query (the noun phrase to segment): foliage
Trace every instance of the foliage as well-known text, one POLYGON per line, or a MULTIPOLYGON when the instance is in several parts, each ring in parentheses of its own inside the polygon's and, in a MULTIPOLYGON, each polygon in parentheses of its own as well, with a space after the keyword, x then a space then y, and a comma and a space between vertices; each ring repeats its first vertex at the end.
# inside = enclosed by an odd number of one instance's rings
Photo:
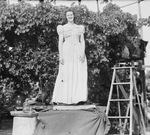
POLYGON ((147 18, 140 18, 138 22, 138 27, 141 28, 142 26, 146 26, 150 27, 150 16, 147 18))
POLYGON ((110 45, 106 46, 107 53, 109 54, 108 59, 114 64, 116 61, 116 59, 120 59, 125 46, 128 48, 130 54, 130 58, 132 58, 140 43, 139 39, 141 38, 138 31, 138 27, 136 26, 137 18, 137 17, 132 15, 128 13, 124 13, 118 6, 110 3, 105 7, 103 12, 100 16, 99 21, 104 28, 103 31, 104 29, 103 33, 105 33, 106 37, 106 41, 110 43, 108 44, 110 45))
MULTIPOLYGON (((9 92, 4 91, 0 90, 6 97, 6 93, 12 93, 8 95, 12 98, 15 95, 20 93, 28 97, 35 89, 34 84, 39 83, 39 90, 45 93, 47 99, 49 99, 44 102, 50 102, 56 77, 58 70, 58 36, 56 30, 57 24, 62 24, 66 23, 65 12, 69 7, 63 6, 52 6, 50 2, 41 3, 34 7, 29 4, 22 2, 15 5, 8 5, 4 3, 0 8, 0 72, 1 86, 5 84, 9 88, 9 92)), ((123 13, 120 8, 113 4, 109 4, 104 10, 104 12, 99 14, 88 10, 86 6, 83 5, 79 6, 71 7, 74 12, 75 12, 76 16, 75 20, 77 24, 81 24, 85 26, 85 30, 86 53, 88 61, 88 78, 89 98, 92 102, 96 102, 106 106, 111 80, 111 71, 110 67, 114 65, 116 60, 116 51, 121 52, 125 45, 129 45, 128 46, 132 51, 135 46, 134 43, 134 39, 138 38, 138 30, 136 24, 136 18, 128 13, 123 13), (113 51, 113 56, 109 54, 113 51)))
MULTIPOLYGON (((147 71, 145 77, 146 75, 146 85, 147 89, 146 89, 149 94, 150 92, 150 70, 147 71)), ((147 95, 147 98, 150 99, 150 95, 147 95)))

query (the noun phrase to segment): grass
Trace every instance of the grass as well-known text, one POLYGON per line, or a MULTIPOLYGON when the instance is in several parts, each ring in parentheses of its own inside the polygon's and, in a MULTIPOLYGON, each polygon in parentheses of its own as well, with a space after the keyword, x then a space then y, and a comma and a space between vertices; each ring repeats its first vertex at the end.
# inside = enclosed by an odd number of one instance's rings
POLYGON ((13 119, 5 119, 1 120, 0 134, 1 135, 12 135, 12 129, 13 123, 13 119))

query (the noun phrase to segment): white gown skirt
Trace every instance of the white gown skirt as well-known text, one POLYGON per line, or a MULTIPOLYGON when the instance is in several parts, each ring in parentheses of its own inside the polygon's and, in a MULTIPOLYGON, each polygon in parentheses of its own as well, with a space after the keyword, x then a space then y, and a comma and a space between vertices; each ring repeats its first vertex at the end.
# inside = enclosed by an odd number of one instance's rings
POLYGON ((59 70, 55 85, 53 93, 52 102, 59 103, 71 104, 75 104, 81 101, 87 101, 88 90, 87 89, 87 62, 86 57, 84 62, 81 62, 79 59, 81 55, 81 46, 80 42, 72 43, 66 41, 63 45, 63 49, 64 65, 59 64, 59 70))

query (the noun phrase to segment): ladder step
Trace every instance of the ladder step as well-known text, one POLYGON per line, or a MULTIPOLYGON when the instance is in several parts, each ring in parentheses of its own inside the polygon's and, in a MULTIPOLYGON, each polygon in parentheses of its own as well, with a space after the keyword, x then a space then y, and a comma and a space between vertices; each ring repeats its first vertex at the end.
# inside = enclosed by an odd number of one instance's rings
MULTIPOLYGON (((109 135, 121 135, 119 134, 106 134, 109 135)), ((125 135, 130 135, 128 134, 122 134, 125 135)))
POLYGON ((130 84, 130 82, 119 82, 115 83, 111 83, 114 85, 123 85, 130 84))
POLYGON ((130 116, 106 116, 109 118, 113 118, 111 119, 116 118, 122 118, 122 119, 126 118, 130 118, 130 116))
POLYGON ((133 66, 124 66, 120 67, 114 67, 111 69, 125 69, 136 68, 133 66))
POLYGON ((130 101, 130 99, 110 99, 110 101, 130 101))
MULTIPOLYGON (((106 134, 109 135, 121 135, 119 134, 106 134)), ((125 135, 130 135, 128 134, 122 134, 125 135)))

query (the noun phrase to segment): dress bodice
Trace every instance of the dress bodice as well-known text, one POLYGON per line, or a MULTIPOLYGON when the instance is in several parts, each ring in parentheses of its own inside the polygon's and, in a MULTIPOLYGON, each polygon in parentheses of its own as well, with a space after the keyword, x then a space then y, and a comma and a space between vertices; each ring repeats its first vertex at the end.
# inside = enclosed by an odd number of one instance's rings
POLYGON ((82 25, 76 25, 76 24, 72 26, 64 25, 58 25, 57 27, 57 31, 59 35, 63 35, 63 36, 65 40, 70 39, 72 39, 73 38, 78 40, 81 34, 83 34, 85 30, 84 31, 84 26, 82 25))

